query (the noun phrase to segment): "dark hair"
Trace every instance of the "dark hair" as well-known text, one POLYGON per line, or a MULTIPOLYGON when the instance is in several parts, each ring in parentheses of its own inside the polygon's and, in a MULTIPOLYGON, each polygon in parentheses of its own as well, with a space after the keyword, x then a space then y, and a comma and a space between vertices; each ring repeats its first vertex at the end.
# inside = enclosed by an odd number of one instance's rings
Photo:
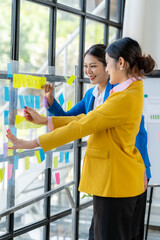
POLYGON ((94 44, 96 45, 92 45, 84 54, 84 58, 87 54, 89 54, 93 56, 99 60, 101 62, 102 62, 105 67, 106 67, 105 54, 105 50, 107 46, 103 44, 94 44))
POLYGON ((155 62, 153 58, 149 55, 147 56, 143 55, 142 57, 142 52, 138 42, 128 37, 125 37, 118 40, 117 40, 107 47, 105 51, 109 56, 109 57, 114 58, 117 62, 119 59, 119 57, 123 57, 125 61, 127 61, 129 64, 130 69, 128 69, 128 71, 134 73, 132 74, 137 74, 141 76, 143 76, 141 70, 143 70, 145 74, 149 73, 153 70, 155 66, 155 62))

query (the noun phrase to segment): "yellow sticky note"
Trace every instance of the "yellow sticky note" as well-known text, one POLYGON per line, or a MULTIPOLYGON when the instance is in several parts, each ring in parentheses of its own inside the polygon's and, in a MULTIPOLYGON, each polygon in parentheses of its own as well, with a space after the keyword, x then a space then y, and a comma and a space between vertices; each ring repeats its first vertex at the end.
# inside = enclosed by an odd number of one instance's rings
POLYGON ((41 77, 29 75, 19 74, 13 74, 13 87, 16 88, 25 87, 30 88, 34 88, 41 89, 41 86, 45 84, 46 82, 46 77, 41 77))
POLYGON ((18 153, 22 153, 23 151, 23 149, 18 149, 18 153))
POLYGON ((57 168, 58 166, 58 156, 55 156, 54 159, 54 168, 57 168))
POLYGON ((72 102, 71 101, 67 101, 67 111, 71 109, 72 107, 72 102))
POLYGON ((37 159, 38 163, 41 163, 40 152, 39 151, 35 151, 35 155, 37 159))
POLYGON ((5 169, 5 168, 4 166, 1 170, 0 168, 0 182, 2 182, 4 177, 5 169))
MULTIPOLYGON (((13 150, 12 149, 8 149, 8 156, 13 156, 13 150)), ((9 142, 8 143, 8 147, 12 147, 13 145, 13 143, 9 142)))
POLYGON ((67 81, 67 84, 72 85, 73 81, 75 80, 76 76, 72 75, 67 81))
POLYGON ((26 157, 25 158, 25 170, 29 169, 29 156, 28 156, 26 157))

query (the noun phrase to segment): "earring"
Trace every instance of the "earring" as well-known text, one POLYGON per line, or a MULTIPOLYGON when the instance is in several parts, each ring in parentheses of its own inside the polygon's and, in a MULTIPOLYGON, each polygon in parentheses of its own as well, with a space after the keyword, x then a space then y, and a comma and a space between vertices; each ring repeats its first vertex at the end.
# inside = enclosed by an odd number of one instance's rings
POLYGON ((123 69, 123 67, 120 67, 121 72, 123 69))

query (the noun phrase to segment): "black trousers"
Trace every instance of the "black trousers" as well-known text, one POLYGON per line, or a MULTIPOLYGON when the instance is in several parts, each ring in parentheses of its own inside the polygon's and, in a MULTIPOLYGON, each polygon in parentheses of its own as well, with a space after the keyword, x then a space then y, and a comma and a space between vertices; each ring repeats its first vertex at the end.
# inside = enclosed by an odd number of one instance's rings
POLYGON ((89 240, 142 240, 144 232, 144 221, 146 201, 146 192, 136 197, 126 198, 106 198, 94 196, 93 199, 94 218, 92 219, 92 223, 89 232, 89 240))

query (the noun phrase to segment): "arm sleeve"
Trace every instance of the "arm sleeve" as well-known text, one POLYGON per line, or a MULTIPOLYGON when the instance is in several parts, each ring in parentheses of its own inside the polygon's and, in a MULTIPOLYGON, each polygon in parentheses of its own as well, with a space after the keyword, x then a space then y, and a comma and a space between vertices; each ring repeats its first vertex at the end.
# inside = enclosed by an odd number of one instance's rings
POLYGON ((57 116, 76 116, 83 113, 85 114, 86 113, 85 108, 84 98, 73 107, 68 111, 64 111, 62 107, 60 105, 56 100, 55 98, 54 101, 52 105, 47 109, 52 115, 57 116))
POLYGON ((147 179, 150 179, 151 177, 150 167, 151 165, 149 159, 147 147, 147 133, 144 126, 144 117, 142 114, 142 117, 140 127, 138 135, 137 133, 136 141, 135 145, 141 154, 142 157, 146 168, 147 179))
MULTIPOLYGON (((126 99, 125 94, 124 93, 120 99, 116 97, 111 97, 103 104, 95 109, 96 110, 91 111, 86 115, 82 114, 76 117, 52 117, 53 125, 55 130, 49 133, 43 135, 39 137, 39 141, 44 151, 47 151, 54 148, 65 144, 72 141, 108 128, 111 128, 130 121, 130 115, 135 116, 138 108, 130 108, 131 104, 129 95, 126 99), (135 114, 130 114, 133 110, 135 114)), ((136 121, 139 119, 135 117, 136 121)), ((138 112, 139 115, 142 112, 138 112)))

